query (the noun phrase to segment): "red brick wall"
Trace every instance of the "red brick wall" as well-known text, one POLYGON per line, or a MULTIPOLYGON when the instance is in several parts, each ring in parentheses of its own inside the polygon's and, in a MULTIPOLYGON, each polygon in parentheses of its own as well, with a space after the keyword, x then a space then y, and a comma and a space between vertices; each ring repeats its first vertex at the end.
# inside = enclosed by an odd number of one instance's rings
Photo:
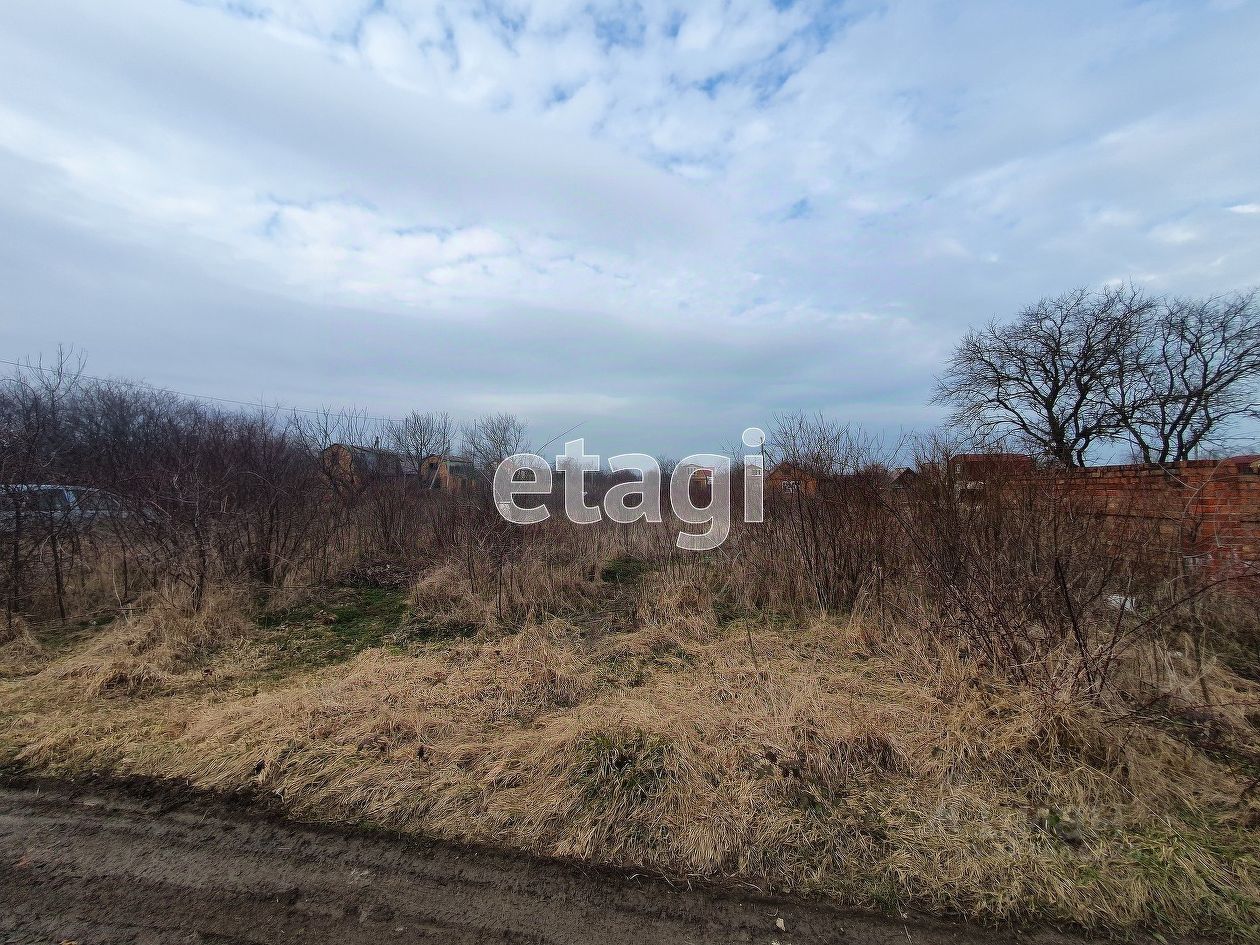
POLYGON ((1173 551, 1215 570, 1260 576, 1260 456, 1246 456, 1220 460, 1195 460, 1162 467, 1150 465, 1105 466, 1054 473, 1053 485, 1067 497, 1102 515, 1110 525, 1123 533, 1125 525, 1137 526, 1173 551))

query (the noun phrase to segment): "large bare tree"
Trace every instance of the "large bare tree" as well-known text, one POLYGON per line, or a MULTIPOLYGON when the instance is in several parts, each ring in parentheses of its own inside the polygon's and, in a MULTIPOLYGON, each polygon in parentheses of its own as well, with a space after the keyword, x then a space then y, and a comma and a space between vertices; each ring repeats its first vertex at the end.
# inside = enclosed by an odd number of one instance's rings
POLYGON ((1235 440, 1238 421, 1258 415, 1257 383, 1260 379, 1260 296, 1254 291, 1204 299, 1165 299, 1132 313, 1126 322, 1107 392, 1109 402, 1141 461, 1164 464, 1189 459, 1202 450, 1224 448, 1235 440))
POLYGON ((1207 450, 1221 450, 1236 442, 1240 421, 1260 417, 1256 384, 1260 381, 1260 296, 1256 291, 1202 299, 1147 296, 1132 287, 1097 291, 1079 290, 1032 305, 1007 324, 992 323, 963 337, 937 384, 935 400, 951 407, 950 420, 983 443, 1010 442, 1069 466, 1083 466, 1092 447, 1105 442, 1129 444, 1142 462, 1165 464, 1191 459, 1207 450))
POLYGON ((1032 452, 1051 457, 1066 466, 1083 466, 1092 445, 1115 437, 1122 427, 1106 391, 1111 381, 1121 328, 1129 317, 1152 303, 1134 289, 1093 291, 1082 288, 1054 298, 1046 298, 1025 309, 1009 324, 992 323, 964 335, 937 384, 934 401, 951 407, 950 420, 984 443, 1013 442, 1032 452))

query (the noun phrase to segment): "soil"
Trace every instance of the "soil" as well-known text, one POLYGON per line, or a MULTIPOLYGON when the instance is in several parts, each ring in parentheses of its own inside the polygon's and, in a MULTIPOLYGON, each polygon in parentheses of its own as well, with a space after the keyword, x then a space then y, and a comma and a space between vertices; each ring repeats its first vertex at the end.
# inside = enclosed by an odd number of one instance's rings
POLYGON ((1079 945, 1080 939, 1047 931, 1025 934, 923 920, 898 921, 841 911, 817 903, 769 898, 726 887, 670 883, 660 878, 538 859, 488 849, 293 823, 257 805, 212 798, 164 783, 29 780, 0 778, 0 942, 91 945, 114 943, 380 943, 430 941, 448 943, 773 943, 866 943, 884 945, 1026 942, 1038 945, 1079 945))

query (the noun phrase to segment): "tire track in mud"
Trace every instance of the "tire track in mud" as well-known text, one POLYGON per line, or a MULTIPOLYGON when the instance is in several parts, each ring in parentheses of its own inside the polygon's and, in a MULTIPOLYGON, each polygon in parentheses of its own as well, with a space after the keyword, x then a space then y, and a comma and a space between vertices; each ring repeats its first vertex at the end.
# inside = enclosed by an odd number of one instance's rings
POLYGON ((819 904, 747 895, 728 889, 677 887, 660 880, 473 847, 292 823, 265 811, 152 784, 106 784, 13 780, 0 783, 0 940, 9 943, 108 945, 115 943, 374 943, 413 942, 474 943, 715 943, 868 943, 872 945, 950 945, 1020 941, 1048 945, 1081 941, 1046 931, 1031 935, 997 934, 961 924, 893 921, 835 910, 819 904))

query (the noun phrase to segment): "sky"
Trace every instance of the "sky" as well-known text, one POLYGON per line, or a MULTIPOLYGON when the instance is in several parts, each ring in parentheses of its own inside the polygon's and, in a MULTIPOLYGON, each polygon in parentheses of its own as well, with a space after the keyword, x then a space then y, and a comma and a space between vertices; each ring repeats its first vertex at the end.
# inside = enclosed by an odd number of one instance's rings
POLYGON ((19 360, 70 346, 87 355, 87 370, 209 396, 309 408, 358 406, 379 417, 432 409, 463 418, 505 410, 525 417, 536 445, 577 424, 589 451, 680 455, 724 447, 781 412, 817 411, 892 438, 940 421, 929 401, 933 378, 963 330, 1077 286, 1131 281, 1157 293, 1214 294, 1260 285, 1260 1, 847 2, 419 0, 8 0, 0 8, 0 359, 19 360))

